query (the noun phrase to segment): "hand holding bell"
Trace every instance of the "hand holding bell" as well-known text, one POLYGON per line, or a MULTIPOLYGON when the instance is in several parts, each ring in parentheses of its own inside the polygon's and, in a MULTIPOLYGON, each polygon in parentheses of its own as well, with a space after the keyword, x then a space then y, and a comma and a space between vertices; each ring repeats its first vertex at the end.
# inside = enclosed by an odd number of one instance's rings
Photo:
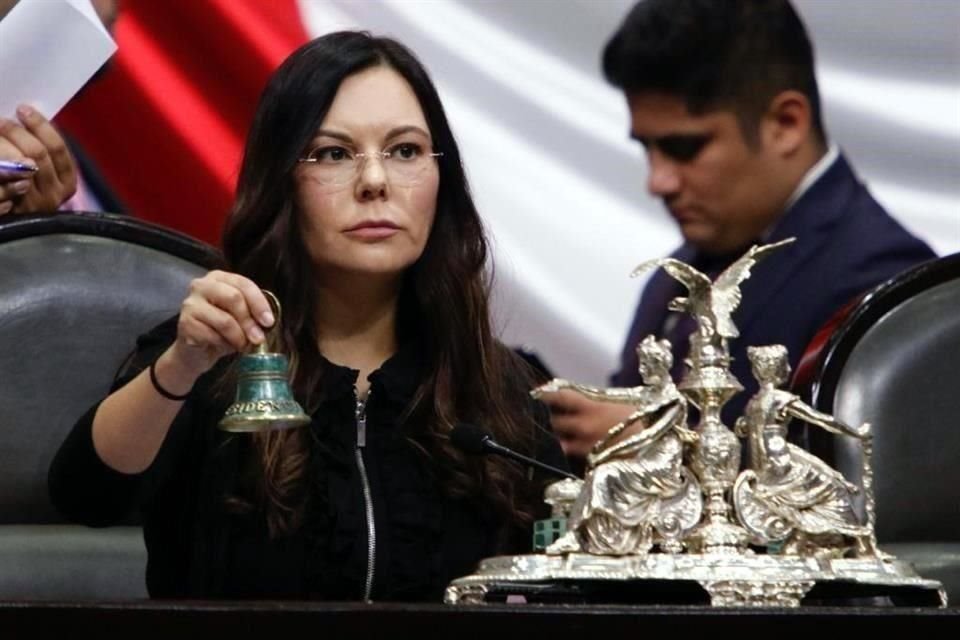
POLYGON ((292 428, 309 424, 310 419, 293 397, 288 378, 289 359, 283 354, 268 351, 267 344, 276 344, 281 320, 281 307, 275 295, 269 291, 262 289, 274 312, 275 321, 266 340, 257 345, 253 351, 241 356, 237 365, 239 371, 235 401, 228 409, 218 425, 221 430, 232 432, 256 432, 292 428))

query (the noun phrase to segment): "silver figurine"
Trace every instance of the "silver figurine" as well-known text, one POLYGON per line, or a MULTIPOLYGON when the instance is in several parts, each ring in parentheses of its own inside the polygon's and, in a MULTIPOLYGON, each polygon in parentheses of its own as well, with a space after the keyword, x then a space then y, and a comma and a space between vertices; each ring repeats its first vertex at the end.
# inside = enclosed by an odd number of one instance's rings
MULTIPOLYGON (((854 499, 861 489, 818 458, 787 441, 787 425, 794 417, 837 434, 867 441, 872 437, 869 423, 854 428, 810 407, 797 396, 777 388, 788 380, 790 372, 786 348, 780 345, 747 348, 754 375, 760 386, 736 424, 736 435, 749 438, 752 467, 740 474, 734 486, 733 499, 738 519, 753 536, 757 544, 783 543, 780 548, 782 553, 861 557, 878 555, 872 521, 862 524, 854 506, 854 499), (850 539, 856 544, 849 549, 850 539)), ((874 513, 872 491, 866 497, 868 514, 874 513)), ((864 478, 870 472, 864 468, 864 478)))
POLYGON ((698 435, 686 428, 686 402, 668 375, 673 361, 669 342, 649 336, 638 345, 639 370, 644 384, 631 388, 599 389, 557 378, 530 392, 536 398, 543 393, 569 389, 595 400, 628 404, 637 407, 626 419, 611 427, 606 436, 596 443, 588 457, 588 470, 578 497, 573 505, 565 534, 546 549, 548 555, 582 551, 593 554, 625 555, 647 553, 656 541, 675 552, 680 552, 682 536, 699 522, 702 504, 700 490, 695 477, 683 465, 684 446, 695 441, 698 435))
POLYGON ((659 266, 685 286, 689 295, 671 300, 669 308, 691 314, 697 322, 682 380, 676 385, 669 374, 673 362, 669 343, 647 336, 637 347, 643 384, 637 387, 601 389, 556 379, 532 391, 533 396, 566 388, 598 401, 623 403, 635 407, 629 417, 613 426, 591 452, 584 480, 555 483, 545 493, 556 517, 568 517, 567 532, 540 554, 487 558, 474 574, 452 581, 444 596, 447 603, 482 603, 493 593, 532 592, 544 584, 560 587, 579 583, 681 580, 699 584, 715 606, 798 606, 815 584, 868 585, 872 594, 878 587, 909 588, 930 595, 930 601, 946 607, 946 594, 939 582, 920 578, 909 565, 881 551, 876 544, 871 452, 873 439, 868 424, 853 428, 803 403, 799 397, 779 388, 790 374, 784 346, 749 347, 748 354, 760 387, 731 431, 719 418, 723 405, 744 388, 730 371, 729 340, 740 336, 732 317, 741 300, 740 287, 757 263, 794 239, 753 247, 714 280, 685 263, 671 258, 647 261, 634 270, 633 276, 659 266), (820 459, 786 441, 787 427, 796 418, 860 442, 863 487, 853 483, 820 459), (747 438, 751 468, 740 471, 741 438, 747 438), (700 422, 691 429, 687 425, 688 401, 701 410, 700 422), (858 514, 856 496, 864 497, 864 516, 858 514))

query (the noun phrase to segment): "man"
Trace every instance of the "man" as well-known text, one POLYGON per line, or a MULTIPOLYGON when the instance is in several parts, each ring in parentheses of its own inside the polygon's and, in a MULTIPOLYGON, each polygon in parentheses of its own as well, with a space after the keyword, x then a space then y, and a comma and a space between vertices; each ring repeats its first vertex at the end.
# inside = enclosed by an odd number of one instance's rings
MULTIPOLYGON (((794 236, 798 239, 757 265, 750 280, 742 284, 743 301, 733 318, 742 335, 730 343, 733 373, 747 389, 724 407, 724 421, 731 425, 756 389, 746 354, 747 345, 785 344, 793 367, 818 328, 853 297, 935 254, 890 217, 858 181, 845 157, 828 140, 822 121, 811 45, 801 20, 788 0, 644 0, 634 7, 603 50, 603 68, 608 81, 623 90, 630 112, 631 136, 646 149, 650 168, 647 189, 661 198, 680 229, 685 243, 671 255, 714 277, 754 243, 773 242, 794 236)), ((669 300, 686 292, 661 270, 653 275, 644 290, 623 350, 620 369, 610 379, 614 387, 639 384, 635 347, 648 333, 671 339, 675 357, 674 376, 682 375, 691 323, 666 309, 669 300)), ((553 424, 569 456, 583 457, 608 428, 626 417, 622 406, 591 401, 565 390, 545 397, 554 415, 553 424)))

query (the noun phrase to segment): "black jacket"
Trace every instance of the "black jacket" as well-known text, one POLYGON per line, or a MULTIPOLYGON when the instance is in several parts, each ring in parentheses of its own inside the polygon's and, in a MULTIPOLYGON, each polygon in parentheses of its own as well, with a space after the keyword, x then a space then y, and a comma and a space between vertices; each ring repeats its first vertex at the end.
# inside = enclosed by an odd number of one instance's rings
MULTIPOLYGON (((370 572, 367 503, 358 462, 355 383, 357 371, 323 362, 323 395, 309 427, 311 447, 306 486, 308 505, 303 525, 294 536, 270 540, 262 513, 237 508, 230 498, 251 493, 245 487, 251 443, 249 434, 225 434, 214 427, 229 402, 213 399, 210 386, 216 371, 201 378, 175 420, 153 465, 141 475, 122 475, 103 464, 93 449, 91 434, 95 406, 81 418, 67 438, 50 467, 49 483, 52 501, 70 519, 94 526, 114 525, 139 506, 148 553, 147 588, 152 597, 199 598, 308 598, 344 600, 363 599, 370 572)), ((454 498, 446 495, 434 465, 397 425, 419 382, 421 367, 415 348, 405 347, 370 376, 371 390, 366 407, 367 438, 361 454, 372 505, 375 540, 371 599, 377 600, 438 601, 450 580, 471 573, 483 557, 529 550, 531 532, 500 519, 482 498, 454 498)), ((118 389, 162 353, 175 337, 175 323, 171 320, 140 339, 136 353, 113 385, 118 389)), ((566 468, 560 446, 550 434, 541 430, 535 454, 550 465, 566 468)))

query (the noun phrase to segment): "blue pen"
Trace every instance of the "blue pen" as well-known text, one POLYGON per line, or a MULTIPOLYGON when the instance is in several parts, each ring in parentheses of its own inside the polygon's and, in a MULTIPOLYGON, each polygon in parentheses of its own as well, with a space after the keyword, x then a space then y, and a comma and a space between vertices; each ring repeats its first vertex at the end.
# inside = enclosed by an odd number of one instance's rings
POLYGON ((38 167, 30 165, 17 161, 8 161, 0 160, 0 171, 18 173, 35 173, 38 169, 38 167))

